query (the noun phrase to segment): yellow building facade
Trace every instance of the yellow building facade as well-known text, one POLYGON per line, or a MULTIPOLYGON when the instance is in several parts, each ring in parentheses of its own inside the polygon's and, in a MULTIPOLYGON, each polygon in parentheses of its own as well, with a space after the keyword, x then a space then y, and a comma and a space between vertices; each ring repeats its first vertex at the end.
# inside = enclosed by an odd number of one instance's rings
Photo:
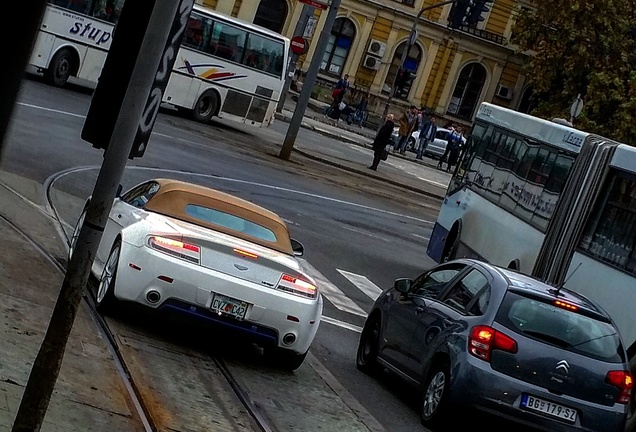
MULTIPOLYGON (((509 43, 515 17, 527 0, 495 0, 487 5, 490 10, 481 15, 485 18, 475 26, 463 26, 458 29, 450 29, 448 23, 454 6, 449 4, 423 11, 417 23, 413 44, 409 45, 411 30, 418 14, 424 9, 437 4, 438 0, 341 0, 326 52, 322 59, 318 85, 327 88, 345 74, 349 75, 352 91, 347 102, 355 104, 362 94, 368 94, 370 111, 381 113, 385 107, 402 61, 402 52, 408 49, 403 66, 411 74, 392 98, 390 112, 396 112, 410 105, 425 107, 446 121, 470 125, 481 102, 485 101, 526 112, 531 93, 521 69, 526 57, 509 43)), ((291 38, 302 13, 304 4, 296 0, 197 0, 197 2, 232 16, 270 28, 291 38)), ((318 38, 324 27, 328 11, 313 7, 308 30, 310 44, 309 53, 300 57, 298 65, 303 72, 307 70, 313 57, 318 38)), ((328 0, 316 0, 326 4, 328 0)))

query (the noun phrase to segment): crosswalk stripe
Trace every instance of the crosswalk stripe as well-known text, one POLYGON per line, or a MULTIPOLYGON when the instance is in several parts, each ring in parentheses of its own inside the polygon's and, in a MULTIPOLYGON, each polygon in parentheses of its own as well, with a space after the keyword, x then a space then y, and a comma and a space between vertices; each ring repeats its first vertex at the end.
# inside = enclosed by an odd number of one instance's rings
POLYGON ((366 317, 367 313, 351 299, 346 296, 343 292, 327 279, 317 270, 306 261, 302 261, 303 269, 311 276, 315 279, 322 294, 325 297, 337 308, 342 311, 364 317, 366 317))
POLYGON ((362 327, 357 326, 353 324, 345 322, 326 316, 323 315, 321 318, 321 322, 325 322, 336 326, 350 330, 359 333, 363 332, 362 331, 362 327))
POLYGON ((379 296, 383 290, 368 279, 364 276, 349 272, 341 269, 337 269, 340 273, 359 289, 370 298, 375 301, 379 296))

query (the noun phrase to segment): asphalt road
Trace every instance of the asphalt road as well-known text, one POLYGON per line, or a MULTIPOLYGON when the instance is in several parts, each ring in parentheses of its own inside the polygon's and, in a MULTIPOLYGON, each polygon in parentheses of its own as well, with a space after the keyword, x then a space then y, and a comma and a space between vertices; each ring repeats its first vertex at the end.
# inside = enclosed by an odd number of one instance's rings
MULTIPOLYGON (((225 121, 203 126, 166 109, 159 115, 146 155, 129 163, 122 183, 125 188, 151 177, 174 177, 193 181, 231 193, 271 209, 288 222, 293 236, 305 244, 307 262, 364 312, 370 309, 373 300, 361 290, 361 284, 386 288, 398 277, 415 277, 433 263, 424 252, 437 210, 435 200, 360 175, 348 173, 296 155, 289 161, 279 160, 277 139, 281 140, 287 125, 280 123, 259 134, 250 134, 225 121)), ((78 203, 91 193, 102 161, 102 151, 94 149, 79 137, 90 102, 90 93, 77 88, 59 89, 28 79, 23 82, 2 162, 2 170, 43 184, 55 180, 54 187, 58 192, 75 198, 78 203)), ((311 351, 348 390, 388 431, 399 432, 422 430, 416 411, 417 394, 388 375, 373 380, 355 369, 355 350, 364 317, 337 308, 327 295, 323 313, 329 320, 322 323, 311 351)), ((324 146, 347 157, 370 157, 371 153, 344 147, 342 143, 301 128, 298 142, 324 146)), ((71 227, 81 209, 76 204, 58 209, 62 217, 71 227)), ((400 169, 394 165, 386 169, 400 169)))

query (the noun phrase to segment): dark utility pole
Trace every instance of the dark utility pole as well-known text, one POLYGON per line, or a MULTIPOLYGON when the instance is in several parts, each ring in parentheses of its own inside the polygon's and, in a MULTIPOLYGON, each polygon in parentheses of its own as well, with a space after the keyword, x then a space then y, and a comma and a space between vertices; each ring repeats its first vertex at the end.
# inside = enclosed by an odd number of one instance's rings
MULTIPOLYGON (((396 82, 400 71, 404 70, 404 66, 408 52, 409 52, 417 37, 417 33, 416 31, 418 22, 422 14, 426 11, 455 2, 457 0, 449 0, 443 2, 434 4, 421 9, 416 16, 413 21, 407 45, 403 51, 402 51, 398 70, 395 75, 383 113, 382 119, 386 118, 393 98, 396 92, 396 82)), ((382 127, 383 122, 381 120, 378 130, 382 127)))
MULTIPOLYGON (((177 15, 184 29, 193 4, 193 0, 155 0, 153 8, 150 1, 143 2, 147 12, 141 14, 146 20, 147 25, 139 51, 136 55, 137 59, 129 82, 120 85, 128 84, 118 117, 96 182, 85 220, 71 258, 44 338, 31 370, 11 432, 39 432, 41 428, 60 370, 65 350, 88 278, 90 269, 131 150, 145 106, 161 64, 166 64, 165 51, 170 32, 177 15)), ((139 10, 141 2, 125 2, 118 25, 124 24, 127 14, 133 10, 139 10)), ((117 31, 114 36, 113 44, 118 36, 117 31)), ((109 56, 114 54, 112 47, 109 56)), ((136 20, 130 20, 134 26, 136 20)), ((29 13, 25 12, 24 16, 28 17, 29 13)))
POLYGON ((279 155, 280 158, 286 160, 290 159, 297 135, 317 77, 322 59, 327 46, 333 24, 340 4, 340 0, 332 0, 329 9, 324 27, 321 33, 309 68, 306 75, 300 95, 279 155))

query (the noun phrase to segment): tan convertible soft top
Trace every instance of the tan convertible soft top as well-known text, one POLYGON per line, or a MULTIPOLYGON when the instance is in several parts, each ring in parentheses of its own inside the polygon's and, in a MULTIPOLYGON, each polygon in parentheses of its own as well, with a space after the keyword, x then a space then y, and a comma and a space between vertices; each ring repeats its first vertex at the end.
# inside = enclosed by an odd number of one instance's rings
POLYGON ((292 248, 286 224, 278 215, 258 205, 226 193, 210 188, 177 180, 161 178, 152 180, 160 185, 159 189, 143 207, 148 210, 238 237, 287 254, 293 254, 292 248), (185 209, 188 204, 204 207, 235 215, 271 230, 276 236, 276 243, 251 236, 245 233, 199 219, 188 214, 185 209))

